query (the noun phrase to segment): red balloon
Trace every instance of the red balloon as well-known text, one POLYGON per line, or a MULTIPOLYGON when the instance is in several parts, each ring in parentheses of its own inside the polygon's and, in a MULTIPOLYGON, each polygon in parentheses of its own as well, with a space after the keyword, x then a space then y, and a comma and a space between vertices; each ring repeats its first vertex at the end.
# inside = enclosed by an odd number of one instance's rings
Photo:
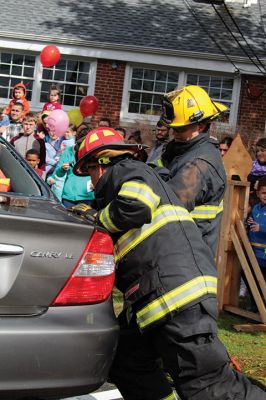
POLYGON ((53 66, 59 62, 60 58, 60 52, 58 48, 56 46, 52 45, 47 45, 49 46, 44 47, 40 54, 40 59, 43 66, 44 67, 49 67, 53 66))
POLYGON ((84 118, 90 116, 94 115, 97 110, 99 106, 99 104, 98 99, 94 96, 86 96, 82 98, 80 102, 80 111, 82 115, 84 118))

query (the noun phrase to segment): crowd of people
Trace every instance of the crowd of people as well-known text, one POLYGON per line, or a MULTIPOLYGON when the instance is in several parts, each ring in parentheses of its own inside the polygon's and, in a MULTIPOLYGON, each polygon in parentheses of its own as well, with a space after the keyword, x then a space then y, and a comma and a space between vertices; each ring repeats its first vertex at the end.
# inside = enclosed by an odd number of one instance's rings
MULTIPOLYGON (((117 352, 109 377, 118 387, 125 399, 176 399, 176 395, 166 376, 166 372, 170 374, 175 391, 184 399, 230 399, 255 400, 266 397, 259 388, 252 386, 244 376, 230 369, 228 355, 217 335, 217 307, 216 302, 217 272, 214 260, 227 180, 222 160, 232 142, 232 137, 225 138, 219 143, 209 135, 210 123, 228 107, 212 101, 202 87, 188 86, 165 95, 163 100, 161 117, 156 126, 154 142, 149 149, 143 143, 141 131, 137 128, 128 132, 122 127, 113 128, 109 117, 103 118, 92 128, 92 120, 85 119, 77 126, 70 124, 63 136, 58 137, 49 127, 48 120, 51 112, 62 109, 60 101, 60 89, 56 84, 50 87, 48 101, 39 113, 30 112, 25 85, 19 84, 14 87, 13 96, 7 107, 1 110, 0 123, 0 133, 28 162, 49 185, 62 204, 76 213, 92 219, 105 228, 113 238, 117 262, 116 285, 124 295, 125 307, 119 318, 121 332, 117 352)), ((256 156, 250 176, 254 204, 247 222, 250 240, 260 266, 266 271, 266 219, 266 139, 260 139, 256 145, 256 156)))

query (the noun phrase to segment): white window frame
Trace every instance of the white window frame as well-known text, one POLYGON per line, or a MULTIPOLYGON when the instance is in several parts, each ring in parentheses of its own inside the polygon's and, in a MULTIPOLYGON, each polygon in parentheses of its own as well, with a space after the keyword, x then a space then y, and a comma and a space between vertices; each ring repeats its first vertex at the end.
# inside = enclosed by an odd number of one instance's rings
MULTIPOLYGON (((41 85, 42 81, 46 81, 46 79, 42 79, 42 73, 43 69, 42 65, 40 61, 40 55, 32 52, 22 51, 5 48, 6 49, 1 49, 2 52, 7 53, 35 56, 35 65, 33 82, 32 93, 32 98, 30 102, 30 111, 41 111, 43 107, 44 103, 39 101, 41 92, 41 85)), ((97 62, 96 60, 91 59, 83 57, 75 56, 63 55, 62 58, 65 59, 72 59, 75 61, 82 61, 90 63, 90 68, 87 95, 92 95, 94 94, 96 78, 97 62)), ((0 98, 0 104, 4 106, 10 103, 11 98, 8 99, 4 98, 0 98)), ((73 106, 63 105, 63 110, 67 111, 74 108, 77 108, 77 106, 73 106)))
POLYGON ((186 83, 186 78, 187 74, 203 75, 210 76, 222 76, 231 78, 234 80, 232 92, 232 104, 230 112, 229 123, 221 124, 234 129, 236 127, 239 103, 241 81, 240 76, 235 76, 230 73, 226 73, 215 71, 205 71, 189 69, 184 69, 173 67, 132 63, 128 63, 126 66, 124 83, 122 101, 120 116, 120 120, 122 124, 128 124, 130 125, 139 122, 155 125, 159 119, 159 115, 148 115, 133 113, 129 113, 128 110, 131 82, 132 72, 133 68, 138 68, 153 69, 163 71, 170 71, 172 70, 179 73, 178 87, 183 87, 186 83))

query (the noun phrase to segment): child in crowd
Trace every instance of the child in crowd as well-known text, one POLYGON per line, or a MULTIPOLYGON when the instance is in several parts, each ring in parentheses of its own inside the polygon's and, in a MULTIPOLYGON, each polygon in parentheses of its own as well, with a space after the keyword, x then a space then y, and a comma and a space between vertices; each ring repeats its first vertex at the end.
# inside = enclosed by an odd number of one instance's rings
POLYGON ((263 273, 265 280, 266 278, 266 176, 261 178, 258 182, 258 186, 256 192, 257 198, 259 199, 259 203, 255 204, 252 209, 251 214, 247 221, 249 228, 248 235, 256 257, 259 264, 263 273))
POLYGON ((68 147, 66 149, 60 158, 58 163, 52 175, 47 178, 47 183, 52 186, 52 190, 65 207, 71 207, 79 203, 83 203, 92 204, 94 197, 94 192, 91 184, 91 180, 90 176, 85 176, 83 177, 74 175, 73 171, 73 167, 77 160, 76 155, 78 148, 87 134, 89 129, 84 129, 78 134, 76 146, 68 147))
POLYGON ((266 176, 266 138, 262 138, 257 141, 256 146, 256 160, 253 161, 252 169, 250 173, 247 178, 250 183, 250 203, 251 207, 259 201, 256 195, 257 183, 257 182, 262 176, 266 176))
POLYGON ((45 172, 41 169, 38 166, 40 162, 40 157, 39 153, 36 149, 32 148, 27 151, 25 157, 26 160, 40 177, 44 179, 45 179, 45 172))
POLYGON ((7 127, 9 125, 10 121, 8 115, 6 115, 4 111, 5 111, 5 108, 1 107, 0 110, 0 128, 3 127, 7 127))
POLYGON ((4 112, 4 114, 8 114, 11 112, 12 106, 15 103, 19 103, 23 104, 23 117, 29 113, 30 109, 29 103, 27 99, 26 98, 26 86, 22 83, 18 83, 18 84, 14 86, 12 94, 12 99, 9 104, 6 108, 4 112))
POLYGON ((61 102, 60 104, 61 96, 61 91, 59 86, 54 84, 52 84, 49 89, 48 96, 48 102, 45 103, 43 107, 42 112, 47 111, 53 111, 57 109, 62 109, 61 102))
POLYGON ((75 125, 71 124, 70 123, 69 127, 66 132, 64 136, 65 136, 65 139, 62 141, 61 146, 61 154, 63 154, 63 153, 67 147, 72 147, 75 145, 75 141, 76 129, 75 125))
MULTIPOLYGON (((264 278, 266 281, 266 175, 258 181, 256 193, 259 202, 253 206, 251 213, 247 221, 248 231, 248 235, 250 242, 264 278)), ((251 293, 250 303, 250 307, 247 309, 254 312, 257 312, 257 307, 254 299, 251 293)))
POLYGON ((65 139, 64 136, 59 138, 56 134, 48 130, 48 137, 45 142, 46 154, 45 169, 47 177, 48 176, 52 174, 55 168, 60 156, 60 150, 62 141, 65 139))
POLYGON ((46 111, 41 114, 40 122, 41 121, 37 126, 37 132, 38 136, 46 142, 49 139, 48 128, 47 124, 48 118, 50 112, 46 111))
MULTIPOLYGON (((45 149, 43 140, 39 138, 36 134, 36 128, 37 120, 35 114, 29 114, 22 120, 22 132, 18 135, 12 139, 12 143, 18 152, 24 157, 25 157, 28 150, 34 148, 39 154, 42 150, 44 153, 45 149), (40 144, 42 140, 43 144, 40 144)), ((45 153, 44 156, 45 158, 45 153)))
POLYGON ((98 123, 98 127, 110 127, 112 126, 112 122, 111 122, 110 118, 106 117, 103 117, 103 119, 102 117, 98 123))
POLYGON ((233 141, 233 138, 230 136, 225 136, 219 143, 219 149, 222 157, 226 154, 230 147, 233 141))
POLYGON ((20 134, 22 131, 22 122, 24 114, 24 107, 22 103, 20 102, 16 102, 12 105, 9 117, 10 121, 8 126, 3 126, 0 130, 2 134, 2 135, 8 142, 12 142, 13 138, 20 134))

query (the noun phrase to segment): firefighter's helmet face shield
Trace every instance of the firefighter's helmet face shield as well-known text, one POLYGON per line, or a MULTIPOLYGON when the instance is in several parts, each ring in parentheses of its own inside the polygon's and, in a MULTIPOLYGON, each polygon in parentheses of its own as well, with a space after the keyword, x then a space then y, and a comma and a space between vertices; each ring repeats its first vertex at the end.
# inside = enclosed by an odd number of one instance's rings
POLYGON ((167 126, 172 123, 172 122, 175 117, 173 105, 170 99, 166 96, 164 96, 162 102, 162 112, 161 116, 160 121, 162 124, 167 126))

